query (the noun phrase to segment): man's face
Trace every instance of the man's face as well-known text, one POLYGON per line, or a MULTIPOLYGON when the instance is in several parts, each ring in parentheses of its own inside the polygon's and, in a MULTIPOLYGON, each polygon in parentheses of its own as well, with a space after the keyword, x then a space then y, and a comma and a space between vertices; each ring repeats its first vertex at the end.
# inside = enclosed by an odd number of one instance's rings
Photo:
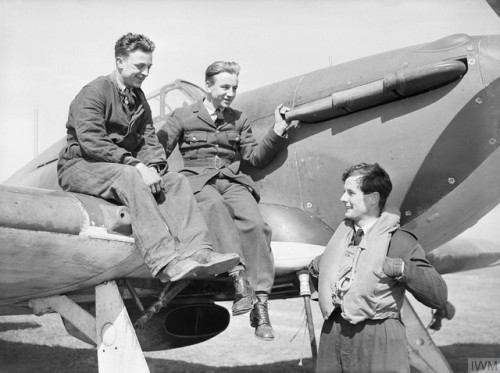
POLYGON ((206 88, 208 93, 209 99, 213 105, 217 109, 221 109, 229 107, 236 96, 238 85, 238 75, 229 73, 223 72, 212 77, 213 83, 209 81, 206 82, 206 88))
POLYGON ((366 195, 361 191, 359 182, 362 176, 359 175, 353 176, 346 179, 344 185, 344 192, 340 200, 345 204, 346 211, 345 212, 345 217, 352 220, 357 223, 367 216, 373 203, 373 194, 368 194, 366 195))
POLYGON ((140 88, 143 82, 149 74, 149 71, 152 65, 152 53, 147 53, 137 49, 136 51, 132 52, 126 57, 117 57, 116 59, 118 71, 122 81, 128 88, 140 88))

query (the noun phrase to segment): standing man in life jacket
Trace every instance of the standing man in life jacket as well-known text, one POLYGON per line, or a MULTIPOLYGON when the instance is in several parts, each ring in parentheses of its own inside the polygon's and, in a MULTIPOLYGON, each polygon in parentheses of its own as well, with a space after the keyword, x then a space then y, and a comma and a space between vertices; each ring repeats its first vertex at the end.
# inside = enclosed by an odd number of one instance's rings
POLYGON ((313 277, 319 277, 318 291, 320 306, 325 321, 322 329, 317 360, 317 372, 410 372, 408 349, 405 328, 401 320, 401 311, 406 289, 419 301, 430 308, 442 308, 447 302, 447 286, 443 279, 426 259, 424 250, 412 234, 399 228, 400 213, 386 208, 386 201, 392 189, 392 183, 386 171, 377 164, 360 163, 351 167, 343 174, 344 190, 341 200, 345 205, 345 218, 336 230, 322 255, 314 259, 308 268, 313 277))

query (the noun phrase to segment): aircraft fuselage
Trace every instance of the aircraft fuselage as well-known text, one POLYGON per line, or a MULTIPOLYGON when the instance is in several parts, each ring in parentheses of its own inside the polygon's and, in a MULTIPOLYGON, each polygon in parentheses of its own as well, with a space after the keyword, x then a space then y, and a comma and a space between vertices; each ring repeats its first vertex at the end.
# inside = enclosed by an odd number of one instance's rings
MULTIPOLYGON (((344 215, 344 208, 339 199, 342 192, 341 174, 348 166, 359 162, 380 163, 391 176, 394 187, 389 203, 401 210, 402 226, 416 235, 427 252, 454 237, 472 225, 498 203, 500 197, 498 165, 500 161, 499 143, 500 43, 500 35, 474 37, 454 35, 431 43, 389 52, 331 67, 239 94, 232 106, 247 113, 256 137, 261 138, 273 124, 275 107, 281 102, 292 108, 291 117, 300 119, 289 132, 290 145, 262 170, 247 168, 261 189, 261 211, 273 230, 273 247, 297 246, 304 249, 323 247, 344 215)), ((53 217, 48 212, 40 217, 41 226, 9 226, 11 220, 8 216, 0 227, 0 238, 4 243, 0 255, 0 304, 6 304, 36 296, 55 294, 86 287, 105 280, 129 275, 134 270, 141 272, 142 263, 127 232, 116 234, 106 221, 91 220, 80 226, 81 231, 69 233, 54 232, 48 229, 53 217), (47 280, 47 271, 56 271, 64 279, 55 283, 47 280), (98 238, 89 236, 88 231, 104 233, 98 238), (103 252, 119 256, 102 259, 103 252), (104 260, 117 265, 110 267, 99 262, 104 260)), ((55 167, 58 152, 65 143, 61 140, 6 181, 10 185, 58 190, 55 167)), ((92 209, 102 204, 90 198, 82 205, 66 193, 29 190, 1 187, 0 200, 40 194, 39 204, 52 194, 54 205, 63 198, 70 199, 64 206, 92 216, 92 209)), ((180 164, 173 162, 171 169, 181 168, 180 164)))

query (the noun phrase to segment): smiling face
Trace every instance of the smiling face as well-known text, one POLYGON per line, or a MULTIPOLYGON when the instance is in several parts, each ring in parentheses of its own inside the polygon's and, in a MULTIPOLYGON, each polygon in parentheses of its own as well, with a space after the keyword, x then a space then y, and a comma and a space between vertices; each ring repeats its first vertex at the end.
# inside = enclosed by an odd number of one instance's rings
POLYGON ((347 178, 344 183, 344 192, 340 200, 344 203, 346 209, 345 214, 345 218, 353 220, 359 227, 361 221, 377 217, 378 211, 377 207, 378 203, 377 193, 365 194, 361 191, 360 187, 361 175, 358 175, 347 178))
POLYGON ((143 82, 149 74, 150 69, 152 65, 152 53, 144 52, 140 50, 135 50, 127 56, 122 56, 116 57, 116 63, 119 77, 123 84, 129 88, 140 88, 143 82))
POLYGON ((226 72, 222 72, 218 74, 213 76, 212 79, 214 81, 207 80, 206 85, 207 93, 207 100, 212 103, 215 109, 223 109, 229 107, 236 96, 238 85, 238 75, 226 72))

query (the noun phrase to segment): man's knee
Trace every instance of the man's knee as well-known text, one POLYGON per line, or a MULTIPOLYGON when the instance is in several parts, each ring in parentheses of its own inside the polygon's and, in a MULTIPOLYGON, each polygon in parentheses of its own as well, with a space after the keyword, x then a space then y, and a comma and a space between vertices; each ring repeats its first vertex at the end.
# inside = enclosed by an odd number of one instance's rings
POLYGON ((124 165, 118 165, 121 166, 118 174, 113 181, 113 186, 122 193, 127 194, 131 192, 138 194, 144 193, 147 194, 151 193, 149 187, 144 182, 140 174, 136 168, 132 166, 124 165))
POLYGON ((119 178, 123 178, 124 179, 132 184, 136 184, 140 182, 144 185, 144 183, 140 174, 136 168, 131 166, 125 165, 119 165, 123 167, 121 167, 120 173, 117 179, 119 178))
POLYGON ((269 225, 265 222, 259 212, 254 214, 249 214, 245 220, 245 224, 249 230, 252 230, 256 232, 261 232, 267 235, 271 233, 271 229, 269 225))
POLYGON ((211 215, 215 214, 219 216, 230 216, 232 220, 233 215, 231 206, 222 198, 209 198, 198 202, 200 207, 208 217, 211 215))

